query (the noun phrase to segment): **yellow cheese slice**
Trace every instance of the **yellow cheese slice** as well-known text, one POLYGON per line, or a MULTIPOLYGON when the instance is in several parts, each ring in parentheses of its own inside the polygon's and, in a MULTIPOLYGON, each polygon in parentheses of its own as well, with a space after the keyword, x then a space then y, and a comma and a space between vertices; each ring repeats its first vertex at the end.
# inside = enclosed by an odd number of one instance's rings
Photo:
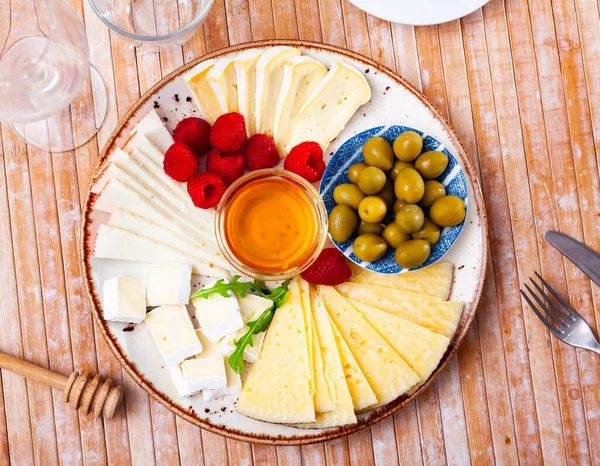
POLYGON ((239 112, 238 101, 238 96, 236 79, 236 75, 234 67, 234 58, 230 56, 224 57, 218 60, 207 74, 206 78, 222 108, 226 108, 228 112, 239 112))
POLYGON ((330 316, 346 342, 377 397, 378 405, 383 405, 397 398, 406 392, 419 381, 419 377, 395 351, 371 326, 358 311, 356 311, 333 287, 319 286, 318 291, 330 316))
POLYGON ((438 365, 447 348, 450 341, 447 337, 432 332, 426 328, 399 317, 355 301, 347 300, 351 305, 360 312, 371 325, 417 373, 423 379, 427 379, 438 365))
POLYGON ((371 94, 371 90, 367 81, 361 72, 352 66, 338 61, 331 68, 325 77, 308 98, 293 120, 291 128, 284 142, 284 153, 286 154, 299 143, 306 141, 316 141, 325 150, 331 141, 340 133, 359 107, 369 101, 371 94))
POLYGON ((393 275, 387 275, 375 273, 354 264, 350 264, 352 271, 352 275, 349 281, 367 285, 375 285, 397 290, 415 292, 430 295, 444 300, 448 300, 451 290, 453 274, 453 265, 450 263, 437 263, 427 267, 416 271, 393 275))
POLYGON ((206 78, 207 75, 215 64, 216 60, 211 59, 200 63, 183 76, 184 81, 190 90, 195 101, 200 108, 204 117, 211 125, 222 114, 227 113, 227 108, 222 106, 206 78))
POLYGON ((288 297, 284 303, 275 313, 264 340, 263 347, 258 359, 251 369, 247 379, 244 383, 237 404, 237 411, 246 416, 267 422, 295 424, 315 422, 314 400, 310 387, 312 375, 309 364, 307 340, 298 284, 295 280, 290 284, 288 297))
POLYGON ((345 283, 335 287, 341 294, 348 298, 396 315, 423 326, 434 332, 450 337, 454 334, 462 313, 463 303, 457 302, 450 302, 426 295, 404 291, 400 291, 378 286, 353 283, 345 283))
POLYGON ((255 100, 256 86, 256 63, 264 51, 261 49, 248 49, 237 55, 234 61, 238 96, 238 111, 244 116, 248 135, 256 134, 255 100))
POLYGON ((284 138, 290 130, 293 119, 316 87, 317 87, 326 75, 327 71, 326 67, 316 60, 310 57, 304 56, 297 56, 286 61, 284 67, 280 94, 278 100, 275 112, 273 131, 275 142, 281 155, 283 155, 284 145, 284 138))

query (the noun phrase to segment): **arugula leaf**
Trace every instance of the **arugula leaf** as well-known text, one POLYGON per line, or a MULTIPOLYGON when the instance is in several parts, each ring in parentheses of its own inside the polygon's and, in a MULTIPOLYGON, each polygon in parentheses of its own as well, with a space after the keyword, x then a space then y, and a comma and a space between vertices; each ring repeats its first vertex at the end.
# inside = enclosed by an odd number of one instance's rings
POLYGON ((240 282, 241 276, 235 275, 229 283, 224 283, 223 279, 218 280, 212 287, 199 290, 191 295, 191 299, 202 298, 207 299, 212 294, 217 293, 224 297, 230 297, 230 292, 232 291, 241 297, 244 297, 248 291, 257 291, 257 285, 252 282, 240 282))

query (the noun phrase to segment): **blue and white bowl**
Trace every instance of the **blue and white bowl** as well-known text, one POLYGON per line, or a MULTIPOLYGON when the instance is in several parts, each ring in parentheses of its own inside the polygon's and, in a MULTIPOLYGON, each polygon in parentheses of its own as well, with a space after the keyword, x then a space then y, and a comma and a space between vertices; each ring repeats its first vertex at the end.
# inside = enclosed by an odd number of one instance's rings
MULTIPOLYGON (((461 166, 453 155, 438 140, 416 129, 404 126, 395 126, 380 126, 362 132, 346 141, 330 159, 320 185, 320 194, 324 201, 329 214, 336 204, 333 198, 333 192, 336 186, 340 184, 349 183, 347 171, 350 166, 356 163, 364 162, 362 148, 369 138, 376 136, 383 137, 391 143, 401 134, 407 131, 415 131, 423 137, 423 152, 437 150, 445 153, 449 160, 447 168, 436 180, 441 182, 446 188, 447 194, 460 197, 467 207, 468 201, 466 180, 461 166)), ((362 261, 355 256, 353 250, 354 235, 347 241, 343 243, 333 242, 340 251, 353 262, 369 270, 384 274, 396 274, 420 269, 429 266, 441 259, 448 251, 455 242, 463 229, 464 221, 458 225, 442 229, 439 241, 431 247, 431 252, 427 261, 420 266, 412 269, 401 268, 394 260, 394 250, 390 248, 381 259, 371 262, 362 261)), ((383 222, 387 224, 394 218, 391 212, 383 222)))

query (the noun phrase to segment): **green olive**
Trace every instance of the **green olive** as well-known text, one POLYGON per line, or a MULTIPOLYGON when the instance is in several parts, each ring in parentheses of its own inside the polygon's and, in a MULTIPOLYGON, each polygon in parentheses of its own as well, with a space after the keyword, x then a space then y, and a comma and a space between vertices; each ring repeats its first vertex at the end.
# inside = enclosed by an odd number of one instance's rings
POLYGON ((337 242, 345 242, 352 236, 358 224, 358 217, 355 211, 347 205, 338 205, 333 208, 329 216, 329 229, 332 239, 337 242))
POLYGON ((378 196, 382 198, 386 204, 389 212, 392 208, 396 199, 393 183, 389 180, 387 180, 384 185, 383 189, 379 192, 378 196))
POLYGON ((358 179, 358 186, 362 192, 366 195, 371 195, 379 193, 383 188, 387 178, 384 172, 379 168, 373 166, 363 169, 360 173, 358 179))
POLYGON ((411 131, 403 133, 396 138, 393 144, 393 151, 397 159, 406 162, 412 162, 418 157, 422 150, 423 142, 421 137, 418 133, 411 131))
POLYGON ((354 184, 358 184, 358 177, 360 173, 363 169, 367 168, 367 165, 364 163, 356 163, 351 166, 348 170, 348 177, 350 182, 354 184))
POLYGON ((391 248, 397 248, 399 244, 403 242, 411 239, 411 235, 404 232, 399 229, 396 223, 390 223, 384 228, 382 235, 383 238, 391 248))
POLYGON ((415 168, 413 164, 411 163, 405 162, 398 160, 394 163, 394 164, 390 172, 389 173, 389 178, 393 181, 395 181, 399 172, 406 168, 415 168))
POLYGON ((385 202, 380 197, 374 196, 368 196, 362 200, 359 206, 358 213, 362 221, 369 223, 380 223, 384 218, 387 212, 387 208, 385 202))
POLYGON ((427 241, 430 245, 434 245, 439 240, 440 234, 440 227, 428 218, 425 218, 424 224, 419 231, 412 233, 412 239, 423 239, 427 241))
POLYGON ((434 202, 430 209, 429 214, 431 220, 441 227, 450 227, 460 224, 464 219, 466 214, 463 200, 456 196, 444 196, 434 202))
POLYGON ((419 231, 423 225, 425 217, 422 209, 418 206, 414 204, 407 204, 398 211, 395 218, 395 222, 400 230, 408 234, 419 231))
POLYGON ((448 157, 445 153, 438 151, 428 151, 420 155, 415 162, 415 166, 419 173, 426 179, 432 179, 442 175, 448 164, 448 157))
POLYGON ((365 144, 362 149, 363 156, 367 165, 377 167, 385 171, 389 171, 392 167, 394 162, 394 155, 392 147, 388 141, 381 137, 371 137, 365 144))
POLYGON ((347 205, 351 207, 355 210, 357 210, 360 203, 365 196, 356 185, 352 184, 341 184, 335 187, 333 194, 334 201, 339 205, 347 205))
POLYGON ((405 200, 407 203, 416 204, 422 199, 424 192, 424 182, 420 174, 414 168, 406 168, 399 173, 395 181, 395 193, 397 198, 405 200))
POLYGON ((370 234, 381 235, 384 229, 382 225, 378 223, 367 223, 361 221, 356 231, 358 235, 370 234))
POLYGON ((425 239, 412 239, 414 240, 409 240, 402 243, 396 248, 395 257, 396 262, 403 268, 412 268, 420 266, 428 259, 430 252, 430 245, 425 239))
POLYGON ((422 198, 420 202, 419 201, 419 206, 426 209, 431 207, 432 204, 438 199, 446 195, 446 190, 444 186, 439 182, 434 180, 428 180, 424 182, 424 193, 422 198))
POLYGON ((387 243, 379 236, 372 234, 364 234, 356 238, 354 242, 354 253, 358 259, 369 262, 378 260, 384 255, 387 250, 387 243))
POLYGON ((393 207, 393 211, 395 215, 396 215, 401 208, 406 205, 406 201, 405 201, 402 199, 397 199, 394 203, 393 207))

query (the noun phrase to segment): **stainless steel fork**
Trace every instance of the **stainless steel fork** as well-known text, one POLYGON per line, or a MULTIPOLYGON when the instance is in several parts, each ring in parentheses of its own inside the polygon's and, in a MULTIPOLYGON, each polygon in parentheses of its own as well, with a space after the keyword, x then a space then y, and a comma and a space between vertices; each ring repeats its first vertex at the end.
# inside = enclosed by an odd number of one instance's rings
POLYGON ((535 291, 527 284, 525 284, 526 293, 521 288, 520 292, 530 306, 545 326, 559 339, 568 344, 573 346, 591 350, 600 354, 600 346, 591 329, 587 322, 543 279, 539 273, 535 272, 536 276, 542 284, 542 287, 530 276, 530 280, 535 288, 535 291), (554 299, 553 301, 544 290, 544 288, 548 290, 554 299), (536 302, 534 303, 531 298, 536 302))

